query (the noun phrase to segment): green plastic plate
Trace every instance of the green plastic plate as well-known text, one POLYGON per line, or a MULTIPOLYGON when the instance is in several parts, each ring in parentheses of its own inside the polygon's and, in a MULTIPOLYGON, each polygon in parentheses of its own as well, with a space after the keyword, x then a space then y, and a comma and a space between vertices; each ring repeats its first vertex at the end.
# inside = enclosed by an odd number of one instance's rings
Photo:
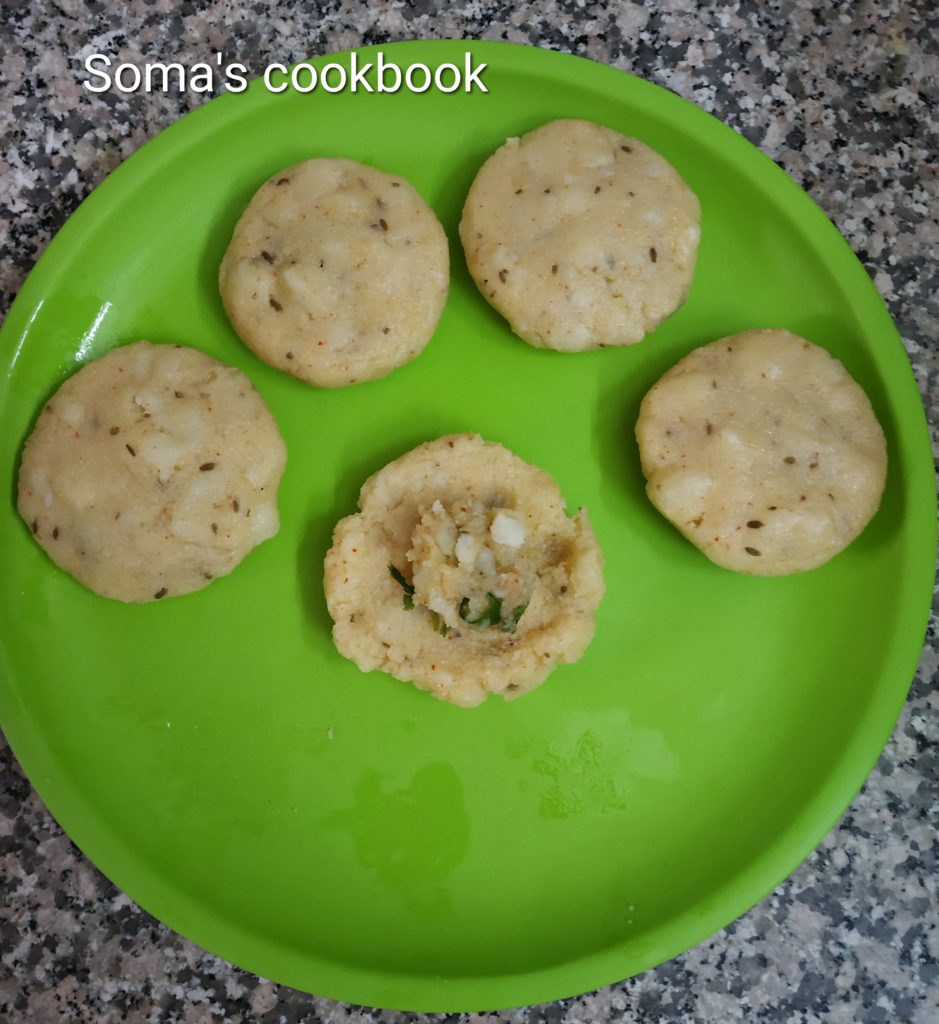
POLYGON ((831 827, 870 771, 903 703, 922 641, 936 560, 932 458, 921 404, 902 344, 865 272, 827 219, 778 167, 718 121, 666 91, 607 67, 547 51, 487 43, 426 42, 382 47, 397 63, 459 61, 465 49, 486 63, 487 94, 271 94, 258 85, 200 108, 145 146, 105 181, 64 226, 21 291, 0 337, 0 458, 8 497, 0 516, 0 719, 27 774, 70 836, 111 879, 170 927, 235 963, 280 982, 345 1001, 412 1010, 477 1010, 551 1000, 615 981, 680 953, 745 911, 793 869, 831 827), (322 562, 336 520, 352 511, 365 477, 418 443, 450 431, 479 431, 553 474, 571 506, 587 505, 605 554, 608 590, 588 653, 524 699, 459 710, 379 673, 363 674, 334 650, 322 589, 322 562), (14 512, 15 478, 22 445, 45 399, 80 363, 137 338, 194 345, 245 371, 270 403, 290 451, 280 499, 282 529, 229 576, 196 595, 128 607, 90 594, 50 562, 14 512), (661 518, 645 498, 633 430, 641 397, 663 371, 698 344, 753 326, 784 326, 829 349, 865 388, 888 437, 890 468, 882 509, 861 538, 824 568, 791 578, 748 578, 714 567, 661 518), (586 117, 641 138, 668 157, 701 198, 703 243, 690 301, 653 336, 633 347, 566 356, 523 345, 475 291, 456 240, 461 205, 477 167, 506 138, 558 117, 586 117), (379 382, 320 392, 262 365, 232 333, 217 296, 216 271, 237 217, 260 182, 285 165, 317 155, 350 157, 410 178, 439 214, 452 242, 452 290, 437 333, 421 357, 379 382))

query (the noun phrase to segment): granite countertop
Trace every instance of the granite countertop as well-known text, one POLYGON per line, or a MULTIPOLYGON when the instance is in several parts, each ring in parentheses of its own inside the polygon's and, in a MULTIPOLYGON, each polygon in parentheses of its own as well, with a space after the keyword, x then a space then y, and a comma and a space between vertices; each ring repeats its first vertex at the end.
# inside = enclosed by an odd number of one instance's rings
MULTIPOLYGON (((330 0, 315 11, 295 0, 215 2, 7 0, 0 39, 0 173, 2 180, 0 287, 4 312, 45 245, 85 195, 127 156, 201 100, 193 95, 90 96, 79 86, 79 61, 91 51, 114 54, 122 61, 173 59, 192 64, 216 50, 235 55, 257 74, 273 59, 285 62, 365 44, 419 38, 505 39, 572 52, 641 75, 713 112, 772 157, 813 196, 860 256, 900 330, 923 394, 934 439, 939 422, 939 46, 939 9, 927 2, 783 0, 773 3, 646 3, 564 0, 525 4, 384 0, 368 7, 345 0, 330 0)), ((829 1024, 934 1024, 939 1018, 939 702, 936 685, 939 650, 934 616, 905 709, 878 765, 840 823, 793 876, 744 916, 688 953, 635 978, 577 999, 475 1018, 521 1021, 825 1022, 829 1024)), ((101 875, 66 837, 32 789, 5 743, 0 743, 0 1019, 12 1021, 402 1021, 404 1014, 370 1011, 306 995, 253 976, 201 950, 152 919, 101 875)))

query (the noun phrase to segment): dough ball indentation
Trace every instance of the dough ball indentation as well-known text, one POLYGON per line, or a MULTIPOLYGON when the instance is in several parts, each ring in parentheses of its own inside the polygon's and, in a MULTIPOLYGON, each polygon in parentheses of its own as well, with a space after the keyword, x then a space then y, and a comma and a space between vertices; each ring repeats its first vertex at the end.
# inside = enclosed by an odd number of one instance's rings
POLYGON ((545 471, 527 463, 502 446, 469 434, 456 434, 427 442, 376 472, 362 487, 358 512, 338 522, 325 563, 325 589, 337 649, 364 671, 379 669, 459 706, 475 706, 493 692, 511 700, 538 686, 557 665, 578 660, 594 634, 594 616, 604 591, 601 551, 583 508, 569 518, 557 484, 545 471))

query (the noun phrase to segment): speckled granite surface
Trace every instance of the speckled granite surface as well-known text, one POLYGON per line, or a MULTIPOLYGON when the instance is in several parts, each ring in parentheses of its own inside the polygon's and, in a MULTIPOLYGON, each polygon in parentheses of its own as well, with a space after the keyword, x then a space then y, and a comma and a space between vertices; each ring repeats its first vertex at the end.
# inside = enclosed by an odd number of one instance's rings
MULTIPOLYGON (((5 0, 0 41, 0 286, 4 310, 51 236, 85 195, 118 163, 199 100, 188 96, 89 97, 77 84, 78 57, 92 51, 115 53, 120 60, 171 59, 191 63, 218 49, 259 71, 271 60, 288 61, 366 43, 433 37, 505 39, 570 51, 640 74, 711 110, 768 153, 813 195, 864 261, 901 331, 925 399, 934 436, 939 422, 939 10, 931 3, 881 2, 653 3, 559 0, 536 4, 407 2, 301 4, 297 2, 105 2, 5 0)), ((638 977, 576 1000, 474 1018, 531 1022, 581 1021, 935 1023, 939 1018, 939 703, 936 687, 939 650, 934 619, 904 713, 876 769, 840 824, 792 877, 744 917, 692 951, 638 977)), ((52 820, 4 744, 0 749, 0 1020, 18 1021, 401 1021, 405 1015, 367 1011, 288 990, 238 970, 176 936, 136 907, 86 861, 52 820)))

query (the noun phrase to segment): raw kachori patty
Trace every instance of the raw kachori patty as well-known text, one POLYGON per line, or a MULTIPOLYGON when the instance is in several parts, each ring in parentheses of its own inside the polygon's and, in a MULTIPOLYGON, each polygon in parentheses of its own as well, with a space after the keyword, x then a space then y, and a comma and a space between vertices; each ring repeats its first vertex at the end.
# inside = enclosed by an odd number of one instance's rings
POLYGON ((690 288, 700 234, 700 210, 697 197, 663 157, 639 140, 584 120, 557 120, 507 142, 488 159, 477 174, 465 203, 459 231, 469 270, 483 295, 508 321, 514 332, 533 346, 572 351, 637 343, 684 303, 690 288))
POLYGON ((144 602, 196 591, 229 572, 257 545, 278 531, 277 493, 286 458, 285 446, 265 401, 242 373, 198 351, 178 345, 155 345, 142 341, 116 349, 89 363, 65 381, 45 406, 25 447, 19 472, 18 509, 35 538, 57 564, 97 594, 127 602, 144 602))
POLYGON ((867 396, 839 362, 821 348, 785 330, 751 330, 704 345, 686 356, 655 384, 642 403, 636 431, 649 499, 669 520, 716 564, 748 574, 781 575, 811 569, 828 561, 857 537, 877 511, 885 483, 887 463, 886 443, 867 396))
POLYGON ((449 279, 448 245, 443 228, 418 191, 404 179, 348 159, 313 159, 276 173, 258 190, 239 221, 220 268, 219 285, 224 306, 238 335, 262 360, 315 386, 338 387, 381 377, 419 355, 435 331, 447 295, 449 279))

